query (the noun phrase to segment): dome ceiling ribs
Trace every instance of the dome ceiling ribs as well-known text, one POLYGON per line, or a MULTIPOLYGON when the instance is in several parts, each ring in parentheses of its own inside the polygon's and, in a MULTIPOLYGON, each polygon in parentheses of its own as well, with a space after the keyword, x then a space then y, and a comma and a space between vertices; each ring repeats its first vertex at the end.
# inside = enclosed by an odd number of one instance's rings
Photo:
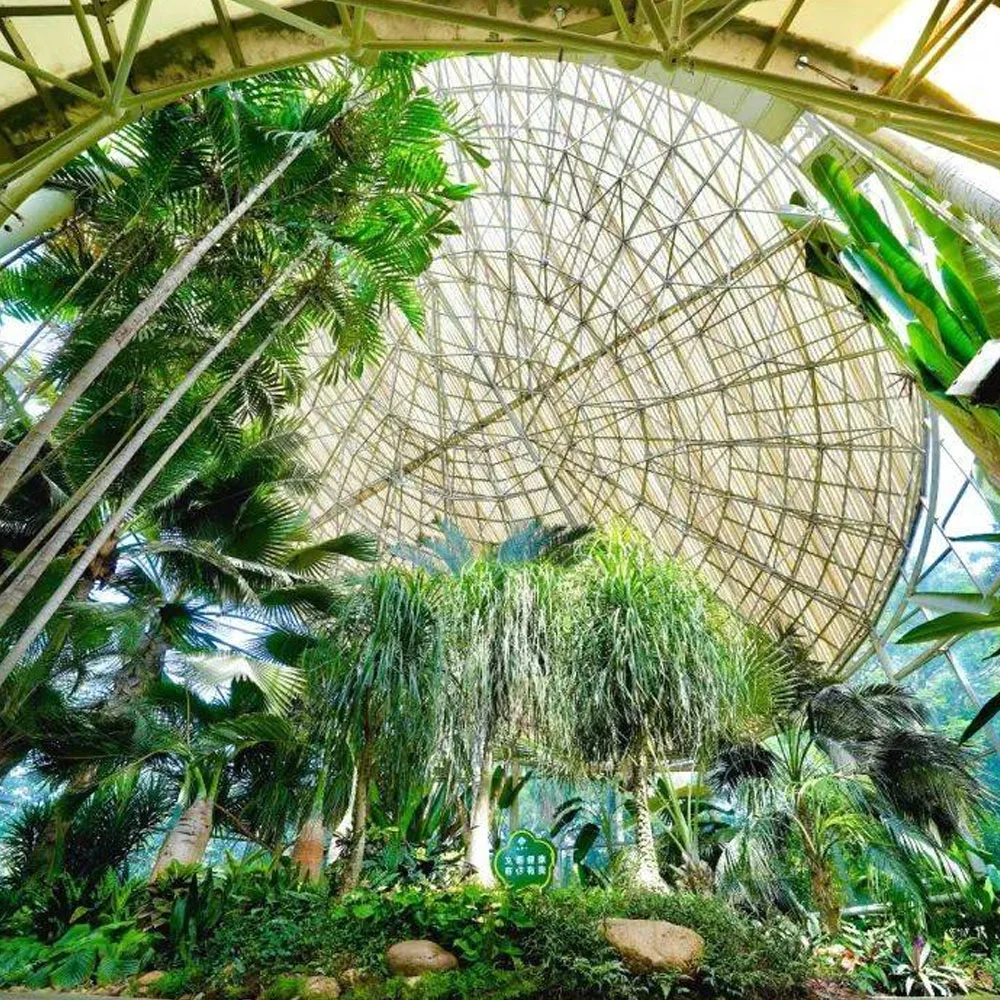
POLYGON ((893 361, 858 313, 804 270, 800 235, 786 230, 772 210, 805 182, 795 166, 799 150, 822 140, 821 124, 806 119, 777 147, 702 101, 604 68, 499 56, 436 62, 423 71, 430 86, 480 114, 490 169, 460 168, 479 193, 459 209, 460 235, 449 238, 422 283, 427 325, 421 338, 393 319, 387 364, 358 383, 324 387, 305 414, 324 485, 312 513, 325 530, 372 530, 388 543, 411 541, 445 513, 474 540, 495 541, 519 520, 538 515, 549 522, 598 523, 626 515, 662 549, 693 563, 732 606, 760 623, 797 624, 825 659, 840 661, 868 634, 902 560, 922 483, 923 425, 919 407, 892 388, 893 361))

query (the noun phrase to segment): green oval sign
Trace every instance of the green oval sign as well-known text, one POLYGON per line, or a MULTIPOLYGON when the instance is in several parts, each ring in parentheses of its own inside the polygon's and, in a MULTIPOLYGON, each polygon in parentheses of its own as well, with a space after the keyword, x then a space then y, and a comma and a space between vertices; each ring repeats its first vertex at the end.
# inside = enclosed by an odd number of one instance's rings
POLYGON ((512 833, 506 846, 494 854, 493 869, 498 880, 505 885, 514 888, 530 886, 546 887, 551 883, 555 869, 556 850, 551 841, 538 837, 530 831, 521 829, 512 833))

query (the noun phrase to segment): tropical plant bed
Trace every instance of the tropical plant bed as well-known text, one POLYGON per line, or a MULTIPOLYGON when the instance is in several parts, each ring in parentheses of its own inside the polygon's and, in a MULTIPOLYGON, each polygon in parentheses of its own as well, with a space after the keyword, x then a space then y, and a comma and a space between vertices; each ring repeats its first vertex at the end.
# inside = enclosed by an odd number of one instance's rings
POLYGON ((811 957, 792 927, 777 923, 755 923, 715 898, 685 894, 627 893, 606 889, 492 892, 470 886, 438 891, 410 888, 381 893, 362 889, 339 899, 321 890, 287 889, 271 894, 258 885, 222 899, 193 895, 176 883, 174 900, 139 898, 110 922, 85 929, 80 923, 45 946, 29 933, 0 942, 0 986, 20 985, 175 998, 200 995, 221 1000, 327 998, 334 992, 351 1000, 386 998, 555 998, 561 1000, 638 1000, 669 995, 682 988, 686 996, 763 1000, 805 995, 805 984, 814 973, 811 957), (694 930, 704 939, 704 956, 696 972, 631 973, 601 932, 602 922, 610 916, 666 920, 694 930), (392 944, 409 939, 432 940, 458 958, 457 969, 412 980, 391 976, 385 957, 392 944), (320 993, 310 989, 309 976, 337 985, 320 993))

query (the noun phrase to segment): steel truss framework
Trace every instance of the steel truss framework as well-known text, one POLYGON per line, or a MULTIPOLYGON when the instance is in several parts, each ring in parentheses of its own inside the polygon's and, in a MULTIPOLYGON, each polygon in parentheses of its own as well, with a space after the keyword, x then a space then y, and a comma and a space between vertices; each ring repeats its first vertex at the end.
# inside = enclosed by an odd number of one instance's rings
MULTIPOLYGON (((429 70, 429 81, 482 121, 490 169, 462 168, 480 190, 459 212, 463 236, 451 238, 422 284, 428 321, 422 338, 394 322, 385 361, 361 382, 318 388, 306 406, 309 436, 325 486, 315 517, 333 530, 366 529, 388 540, 412 540, 442 514, 456 520, 474 537, 493 540, 511 524, 533 516, 566 523, 602 523, 617 514, 629 516, 663 548, 697 564, 722 595, 755 622, 798 625, 833 662, 868 635, 904 554, 922 483, 923 432, 919 407, 901 393, 878 337, 840 296, 805 273, 799 237, 786 231, 773 212, 803 181, 795 165, 824 135, 816 123, 800 124, 778 149, 700 101, 626 74, 595 67, 501 56, 439 62, 429 70)), ((326 352, 322 338, 316 342, 317 365, 326 352)))
POLYGON ((986 15, 994 0, 933 0, 917 37, 901 39, 894 66, 874 65, 850 50, 831 51, 794 34, 796 25, 829 0, 789 0, 778 19, 769 20, 767 0, 609 0, 603 12, 597 0, 564 0, 547 4, 500 5, 499 0, 354 0, 350 3, 318 0, 293 5, 263 0, 24 0, 20 3, 0 3, 1 64, 0 129, 7 164, 0 169, 4 205, 11 210, 78 151, 127 120, 201 86, 347 51, 358 55, 388 49, 497 52, 611 60, 636 71, 670 79, 681 89, 703 88, 706 80, 727 80, 793 105, 844 117, 861 130, 887 125, 991 163, 1000 164, 1000 123, 971 116, 928 82, 935 67, 986 15), (809 72, 797 72, 801 56, 808 57, 809 72))

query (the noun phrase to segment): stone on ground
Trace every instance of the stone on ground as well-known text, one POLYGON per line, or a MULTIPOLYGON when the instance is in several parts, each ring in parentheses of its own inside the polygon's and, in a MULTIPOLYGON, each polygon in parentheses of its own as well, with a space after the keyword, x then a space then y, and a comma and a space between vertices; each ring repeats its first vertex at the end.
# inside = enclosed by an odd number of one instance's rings
POLYGON ((337 979, 331 976, 315 975, 306 977, 304 995, 308 998, 315 998, 315 1000, 331 1000, 340 996, 341 988, 337 979))
POLYGON ((386 952, 387 961, 393 975, 408 977, 420 976, 428 973, 448 971, 457 967, 458 962, 455 956, 434 942, 427 940, 406 940, 392 945, 386 952))
POLYGON ((166 974, 163 970, 152 970, 139 975, 135 981, 136 991, 139 995, 146 995, 155 991, 155 987, 166 974))
POLYGON ((694 972, 700 964, 704 953, 705 944, 703 938, 691 929, 664 921, 616 918, 608 918, 603 925, 604 936, 630 970, 637 973, 664 971, 694 972))

